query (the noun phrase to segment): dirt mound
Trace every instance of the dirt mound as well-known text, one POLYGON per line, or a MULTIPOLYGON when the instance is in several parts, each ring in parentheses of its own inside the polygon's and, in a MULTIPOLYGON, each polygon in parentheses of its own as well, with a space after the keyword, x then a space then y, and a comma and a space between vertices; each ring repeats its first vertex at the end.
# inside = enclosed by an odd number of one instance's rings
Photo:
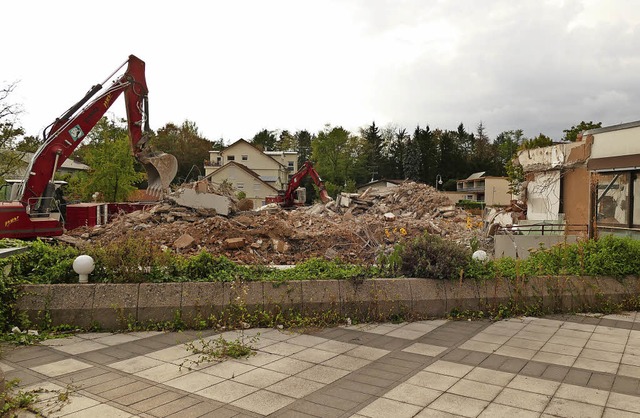
POLYGON ((170 202, 163 202, 148 209, 121 215, 105 226, 75 229, 60 238, 65 241, 77 243, 86 242, 105 244, 131 237, 142 237, 179 253, 192 254, 204 249, 216 255, 224 255, 241 264, 292 264, 314 257, 338 258, 355 263, 373 263, 380 251, 405 237, 417 236, 427 231, 467 245, 473 236, 480 237, 480 230, 475 227, 480 219, 452 205, 445 195, 424 184, 408 182, 397 187, 385 189, 371 189, 362 194, 342 194, 333 202, 289 210, 277 209, 238 212, 228 217, 219 216, 212 212, 182 207, 170 202))

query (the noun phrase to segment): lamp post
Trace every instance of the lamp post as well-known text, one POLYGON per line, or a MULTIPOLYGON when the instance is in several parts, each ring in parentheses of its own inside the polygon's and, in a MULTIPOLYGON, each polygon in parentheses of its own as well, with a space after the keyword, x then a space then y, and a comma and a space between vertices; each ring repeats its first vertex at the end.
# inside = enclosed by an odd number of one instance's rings
POLYGON ((435 187, 437 191, 438 189, 438 185, 442 185, 443 183, 442 178, 440 174, 439 173, 436 177, 435 187))

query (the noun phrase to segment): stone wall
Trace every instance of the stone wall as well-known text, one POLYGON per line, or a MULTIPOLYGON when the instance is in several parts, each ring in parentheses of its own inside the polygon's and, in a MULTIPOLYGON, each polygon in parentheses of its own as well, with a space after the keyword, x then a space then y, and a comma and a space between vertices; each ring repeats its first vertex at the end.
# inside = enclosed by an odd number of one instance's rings
POLYGON ((344 316, 373 321, 396 317, 413 318, 442 317, 453 311, 487 311, 503 305, 529 306, 540 312, 598 311, 603 305, 638 299, 640 292, 639 280, 635 276, 620 280, 607 277, 542 277, 521 281, 493 280, 484 282, 466 281, 448 281, 429 279, 371 279, 355 285, 352 281, 327 280, 290 282, 282 284, 263 282, 228 283, 208 282, 117 284, 81 284, 25 285, 17 307, 36 324, 48 315, 53 325, 70 324, 81 327, 99 327, 106 330, 126 329, 127 324, 135 323, 141 325, 175 320, 177 314, 188 325, 194 321, 239 306, 249 311, 279 312, 290 309, 308 314, 332 311, 344 316))

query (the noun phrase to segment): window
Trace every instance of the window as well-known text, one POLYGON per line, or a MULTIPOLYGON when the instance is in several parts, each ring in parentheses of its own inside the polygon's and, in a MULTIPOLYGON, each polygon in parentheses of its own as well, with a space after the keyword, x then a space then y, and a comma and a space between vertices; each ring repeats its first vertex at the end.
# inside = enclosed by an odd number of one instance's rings
POLYGON ((216 159, 216 165, 221 165, 222 161, 222 157, 218 156, 216 159))
POLYGON ((244 183, 242 183, 238 182, 237 184, 236 182, 236 188, 239 190, 243 190, 244 188, 244 183))
POLYGON ((253 190, 256 191, 260 191, 260 183, 254 183, 253 186, 253 190))
POLYGON ((633 202, 632 223, 635 228, 640 228, 640 171, 632 173, 633 186, 632 190, 633 202))
POLYGON ((230 155, 228 156, 227 157, 227 161, 233 161, 235 160, 235 156, 234 155, 230 155))
POLYGON ((295 162, 293 161, 288 161, 288 170, 290 171, 294 171, 295 166, 295 162))
POLYGON ((630 191, 630 172, 621 172, 619 173, 601 173, 597 175, 596 217, 597 222, 600 224, 625 227, 631 223, 629 207, 630 191))
POLYGON ((242 155, 241 157, 242 161, 247 161, 248 159, 248 155, 242 155))

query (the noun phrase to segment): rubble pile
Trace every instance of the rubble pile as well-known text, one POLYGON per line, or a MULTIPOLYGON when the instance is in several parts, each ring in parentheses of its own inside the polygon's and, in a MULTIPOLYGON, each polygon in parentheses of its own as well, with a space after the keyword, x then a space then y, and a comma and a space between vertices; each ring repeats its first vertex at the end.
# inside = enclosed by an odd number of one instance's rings
POLYGON ((294 264, 312 257, 339 258, 344 261, 355 263, 372 263, 380 252, 401 239, 421 235, 424 230, 467 245, 473 237, 482 237, 482 230, 477 228, 480 219, 452 205, 446 196, 427 185, 408 182, 397 187, 385 189, 370 189, 361 194, 342 194, 333 202, 289 210, 271 206, 259 211, 238 211, 227 217, 218 215, 212 210, 183 207, 170 200, 162 202, 146 210, 120 215, 107 225, 90 228, 79 228, 70 231, 60 238, 66 242, 107 244, 133 236, 143 237, 181 254, 193 254, 205 249, 214 255, 224 255, 234 261, 244 264, 294 264))

